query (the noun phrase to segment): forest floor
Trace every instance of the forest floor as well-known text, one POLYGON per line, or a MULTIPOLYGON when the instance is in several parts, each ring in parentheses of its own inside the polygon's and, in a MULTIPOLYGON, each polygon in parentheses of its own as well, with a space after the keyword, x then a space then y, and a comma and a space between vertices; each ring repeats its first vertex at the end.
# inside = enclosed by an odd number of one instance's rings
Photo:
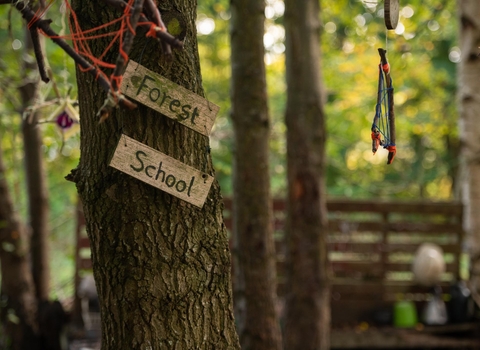
POLYGON ((418 327, 415 329, 402 329, 391 327, 353 327, 333 328, 331 334, 331 349, 409 349, 431 349, 480 350, 480 323, 466 323, 464 324, 438 326, 418 327))

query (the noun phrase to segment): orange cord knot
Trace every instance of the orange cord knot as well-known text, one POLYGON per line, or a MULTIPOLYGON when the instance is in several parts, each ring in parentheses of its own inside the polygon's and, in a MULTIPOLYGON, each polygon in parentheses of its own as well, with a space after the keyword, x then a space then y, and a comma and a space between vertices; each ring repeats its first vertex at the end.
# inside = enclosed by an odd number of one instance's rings
POLYGON ((157 36, 157 31, 161 30, 161 28, 152 23, 147 33, 146 32, 146 37, 152 37, 156 38, 157 36))
POLYGON ((371 135, 372 141, 372 150, 373 154, 375 154, 381 144, 380 133, 381 132, 376 131, 372 131, 371 135))
POLYGON ((385 73, 389 73, 390 71, 390 67, 389 63, 385 63, 387 64, 383 64, 382 67, 382 68, 385 73))
POLYGON ((396 154, 396 146, 394 145, 390 145, 385 148, 389 151, 388 157, 387 164, 391 164, 393 161, 396 154))

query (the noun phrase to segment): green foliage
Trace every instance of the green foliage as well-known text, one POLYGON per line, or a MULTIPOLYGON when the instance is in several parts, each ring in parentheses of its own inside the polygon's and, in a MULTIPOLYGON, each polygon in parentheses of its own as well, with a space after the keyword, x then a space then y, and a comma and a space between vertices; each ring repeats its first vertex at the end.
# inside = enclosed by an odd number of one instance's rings
MULTIPOLYGON (((63 178, 78 164, 79 154, 79 136, 77 135, 63 142, 61 134, 52 122, 39 125, 43 134, 43 150, 49 187, 52 264, 52 289, 55 297, 70 297, 72 292, 74 257, 74 242, 76 190, 74 184, 68 182, 63 178)), ((22 105, 18 89, 24 82, 21 63, 25 42, 24 22, 19 13, 13 10, 9 16, 9 6, 0 6, 0 41, 5 49, 0 52, 0 140, 7 168, 6 176, 9 183, 14 203, 24 221, 27 222, 27 201, 25 185, 23 142, 21 131, 22 105)), ((70 91, 70 97, 75 97, 76 93, 74 64, 70 58, 52 42, 46 40, 47 59, 62 98, 70 91)), ((40 90, 37 103, 55 97, 51 84, 40 83, 40 90)), ((52 17, 54 21, 51 26, 59 33, 62 29, 62 17, 56 4, 49 12, 58 14, 52 17)), ((43 120, 48 119, 58 106, 37 109, 33 109, 40 112, 43 120)), ((38 73, 34 72, 26 79, 38 79, 38 73)), ((29 60, 34 60, 32 55, 29 60)))
POLYGON ((411 1, 401 9, 400 21, 396 31, 386 32, 382 19, 377 15, 381 5, 369 8, 370 3, 340 1, 324 7, 325 31, 323 37, 323 70, 329 98, 326 106, 328 129, 328 192, 337 196, 372 197, 392 197, 446 199, 452 196, 452 170, 456 167, 455 160, 451 155, 452 149, 447 149, 447 141, 457 139, 455 99, 455 64, 449 60, 449 53, 456 44, 455 4, 451 2, 429 1, 411 1), (378 60, 377 47, 387 48, 395 90, 395 108, 397 131, 397 157, 392 165, 386 166, 386 151, 371 155, 370 126, 373 118, 376 95, 378 60), (343 16, 348 11, 350 16, 343 16))
MULTIPOLYGON (((434 0, 412 0, 408 4, 402 3, 399 25, 396 31, 386 31, 383 18, 383 1, 338 0, 322 2, 322 69, 326 91, 327 140, 327 187, 329 196, 367 197, 391 197, 444 199, 451 198, 456 166, 458 137, 455 99, 456 79, 455 59, 457 22, 454 2, 434 0), (381 47, 387 49, 395 88, 397 131, 397 157, 392 165, 386 166, 386 150, 380 150, 374 157, 371 152, 370 130, 376 101, 379 56, 377 50, 381 47)), ((229 106, 227 91, 230 77, 228 35, 227 2, 202 1, 199 7, 199 23, 209 18, 215 22, 215 30, 209 34, 199 36, 204 84, 209 99, 222 105, 212 138, 212 154, 224 194, 231 194, 230 178, 231 170, 232 134, 228 118, 229 106)), ((268 0, 267 5, 267 17, 265 38, 269 102, 272 121, 271 158, 272 188, 275 195, 285 194, 285 145, 283 117, 285 102, 283 43, 281 20, 282 1, 268 0)))

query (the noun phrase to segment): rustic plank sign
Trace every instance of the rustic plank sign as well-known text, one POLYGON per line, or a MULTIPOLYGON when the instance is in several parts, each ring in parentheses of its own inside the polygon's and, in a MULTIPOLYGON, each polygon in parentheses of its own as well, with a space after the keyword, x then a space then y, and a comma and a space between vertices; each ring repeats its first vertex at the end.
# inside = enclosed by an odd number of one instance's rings
POLYGON ((219 107, 198 95, 150 70, 131 60, 128 64, 122 80, 121 91, 127 96, 161 113, 167 117, 171 118, 201 134, 209 136, 219 109, 219 107))
POLYGON ((122 135, 117 146, 114 154, 109 164, 110 166, 172 195, 201 208, 205 201, 213 181, 213 177, 143 144, 125 135, 122 135))

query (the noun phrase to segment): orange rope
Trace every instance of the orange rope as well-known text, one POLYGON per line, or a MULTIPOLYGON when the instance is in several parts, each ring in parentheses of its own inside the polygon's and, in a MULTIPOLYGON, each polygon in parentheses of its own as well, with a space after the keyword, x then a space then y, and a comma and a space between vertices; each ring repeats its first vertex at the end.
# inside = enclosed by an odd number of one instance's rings
POLYGON ((42 18, 47 11, 51 6, 53 4, 54 0, 50 0, 48 4, 43 8, 40 7, 36 12, 34 16, 30 21, 27 26, 29 30, 30 30, 33 25, 42 18))
POLYGON ((372 145, 372 151, 374 155, 380 146, 381 142, 381 140, 380 136, 381 136, 380 132, 371 131, 372 145))
MULTIPOLYGON (((68 0, 64 0, 65 5, 70 15, 71 20, 69 23, 70 34, 53 37, 51 38, 60 38, 72 41, 73 47, 77 53, 90 61, 93 67, 85 69, 79 66, 79 69, 83 72, 93 69, 97 69, 97 79, 100 74, 111 83, 115 81, 116 86, 120 86, 122 77, 112 76, 109 80, 102 69, 111 69, 115 68, 115 64, 104 61, 104 58, 118 40, 119 47, 119 53, 125 61, 129 60, 128 54, 123 49, 123 41, 124 35, 127 30, 134 34, 135 31, 130 22, 131 12, 133 6, 134 0, 129 0, 125 8, 122 16, 109 22, 87 30, 82 30, 75 12, 72 8, 68 0), (108 37, 113 37, 101 54, 97 58, 93 53, 87 42, 91 40, 108 37), (110 27, 120 23, 120 28, 114 32, 98 33, 99 31, 110 27)), ((50 0, 46 9, 37 11, 34 18, 30 21, 29 26, 30 27, 43 16, 45 12, 52 4, 55 0, 50 0)), ((155 35, 156 25, 151 22, 142 22, 138 25, 146 25, 150 26, 149 35, 155 35)), ((40 31, 42 35, 47 36, 43 31, 40 31)))
POLYGON ((388 151, 389 151, 387 164, 391 164, 393 161, 395 157, 396 153, 396 146, 394 145, 390 145, 386 147, 388 151))

